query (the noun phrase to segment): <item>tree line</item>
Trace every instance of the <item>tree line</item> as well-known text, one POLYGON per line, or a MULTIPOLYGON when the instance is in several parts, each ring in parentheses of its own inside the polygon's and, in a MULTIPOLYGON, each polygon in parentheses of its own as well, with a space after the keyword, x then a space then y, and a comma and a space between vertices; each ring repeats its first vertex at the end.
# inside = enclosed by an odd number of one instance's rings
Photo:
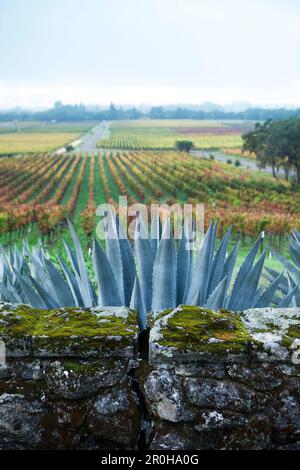
POLYGON ((16 120, 31 121, 60 121, 58 122, 71 121, 106 120, 126 120, 143 118, 158 119, 235 119, 265 121, 270 119, 275 120, 282 119, 286 119, 290 117, 300 117, 300 109, 287 109, 283 108, 279 109, 250 108, 239 112, 228 112, 220 110, 205 111, 181 107, 174 109, 169 109, 168 107, 156 106, 151 107, 149 111, 143 112, 135 107, 128 108, 118 107, 112 104, 106 109, 97 109, 89 108, 81 104, 69 105, 71 104, 63 104, 58 100, 51 109, 40 111, 18 110, 4 111, 0 112, 0 121, 12 121, 16 120))
POLYGON ((277 177, 280 167, 284 170, 286 180, 289 180, 291 173, 295 178, 298 184, 300 184, 300 118, 292 117, 288 119, 275 121, 269 119, 263 123, 256 123, 254 130, 243 135, 243 150, 252 152, 256 154, 256 158, 260 167, 264 168, 267 166, 271 166, 274 177, 277 177))

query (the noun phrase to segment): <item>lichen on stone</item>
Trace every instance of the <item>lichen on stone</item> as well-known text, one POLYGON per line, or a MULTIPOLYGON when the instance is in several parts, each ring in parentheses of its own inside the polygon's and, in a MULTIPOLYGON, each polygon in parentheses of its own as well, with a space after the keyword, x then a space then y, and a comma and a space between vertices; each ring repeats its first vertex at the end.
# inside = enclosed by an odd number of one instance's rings
POLYGON ((261 346, 261 350, 265 352, 265 356, 261 356, 261 359, 267 359, 267 356, 281 360, 285 360, 288 358, 290 351, 300 338, 300 308, 294 308, 282 309, 278 308, 266 308, 262 309, 250 309, 240 313, 242 319, 249 333, 261 346))

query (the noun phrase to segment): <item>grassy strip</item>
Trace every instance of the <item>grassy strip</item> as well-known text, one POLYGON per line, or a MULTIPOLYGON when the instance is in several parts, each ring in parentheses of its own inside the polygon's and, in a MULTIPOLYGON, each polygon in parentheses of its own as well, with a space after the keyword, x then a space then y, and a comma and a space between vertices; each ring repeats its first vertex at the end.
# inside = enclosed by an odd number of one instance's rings
POLYGON ((117 185, 116 185, 112 176, 109 170, 107 162, 107 158, 105 154, 103 157, 104 167, 105 174, 109 185, 112 197, 115 201, 116 202, 118 202, 120 193, 119 192, 117 185))
POLYGON ((84 210, 88 202, 89 194, 89 185, 90 163, 90 158, 88 157, 87 163, 83 177, 80 187, 79 193, 76 205, 74 217, 76 219, 80 216, 80 212, 84 210))
POLYGON ((104 189, 103 182, 101 174, 101 171, 98 158, 95 158, 95 170, 94 191, 94 198, 96 206, 100 205, 101 204, 106 203, 106 199, 104 189))

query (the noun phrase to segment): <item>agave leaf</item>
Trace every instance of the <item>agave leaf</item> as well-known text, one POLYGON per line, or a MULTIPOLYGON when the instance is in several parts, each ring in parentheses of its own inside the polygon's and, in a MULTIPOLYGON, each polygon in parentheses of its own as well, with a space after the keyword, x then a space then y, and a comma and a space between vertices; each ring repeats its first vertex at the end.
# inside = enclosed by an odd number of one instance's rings
POLYGON ((229 301, 228 308, 231 309, 236 305, 237 301, 240 296, 240 290, 248 273, 252 270, 252 267, 260 245, 262 238, 261 234, 253 245, 251 249, 240 268, 235 280, 232 291, 229 301))
POLYGON ((166 219, 162 237, 160 241, 155 259, 153 271, 153 286, 152 309, 154 311, 159 311, 176 306, 177 302, 177 281, 176 277, 177 269, 177 260, 175 243, 171 231, 170 220, 166 219))
POLYGON ((98 304, 101 306, 122 306, 122 302, 120 298, 116 282, 109 262, 107 257, 105 253, 102 249, 98 241, 94 239, 92 254, 93 265, 98 284, 98 304))
POLYGON ((293 298, 293 297, 297 290, 297 286, 293 289, 286 295, 281 299, 277 306, 277 308, 286 308, 290 307, 290 304, 293 298))
POLYGON ((231 236, 232 228, 230 227, 221 241, 218 249, 213 261, 210 279, 208 287, 208 292, 209 294, 214 291, 224 277, 224 271, 226 259, 226 255, 229 241, 231 236))
POLYGON ((186 248, 186 244, 188 240, 186 236, 184 228, 183 227, 181 238, 179 244, 177 255, 177 303, 178 305, 182 303, 186 289, 189 276, 191 259, 191 255, 192 251, 186 248))
POLYGON ((291 237, 289 237, 289 250, 293 260, 294 261, 296 265, 300 267, 300 243, 296 240, 295 240, 291 237))
POLYGON ((20 297, 15 295, 15 291, 13 287, 11 290, 11 288, 7 286, 2 282, 0 282, 0 292, 1 300, 4 300, 13 304, 16 304, 20 302, 20 297))
POLYGON ((139 327, 141 331, 145 330, 147 327, 147 313, 144 302, 139 283, 138 277, 136 276, 133 289, 132 294, 130 305, 130 308, 136 310, 138 313, 138 319, 139 327))
MULTIPOLYGON (((264 277, 270 281, 270 282, 274 282, 274 281, 280 274, 279 272, 270 268, 266 267, 264 267, 264 277)), ((283 294, 287 294, 289 290, 288 283, 287 279, 283 276, 279 285, 279 288, 283 294)))
POLYGON ((283 256, 278 253, 277 251, 273 250, 272 251, 272 252, 277 259, 281 262, 290 273, 291 274, 292 274, 294 278, 297 283, 300 283, 300 270, 298 269, 290 262, 283 256))
POLYGON ((58 304, 63 307, 74 306, 76 305, 68 285, 65 280, 61 274, 56 268, 53 263, 48 260, 45 260, 45 264, 49 279, 52 284, 56 297, 58 304))
POLYGON ((54 299, 53 296, 42 287, 36 279, 29 274, 28 277, 32 283, 35 289, 43 301, 44 303, 46 308, 49 309, 60 308, 62 304, 58 304, 54 299))
POLYGON ((47 292, 49 292, 56 301, 58 301, 55 290, 55 285, 54 287, 46 271, 45 263, 41 261, 40 257, 36 254, 30 254, 30 273, 39 283, 39 284, 43 286, 47 292))
POLYGON ((89 279, 81 246, 75 230, 71 222, 68 220, 69 227, 74 244, 79 272, 79 279, 77 274, 75 271, 75 276, 77 280, 81 295, 84 302, 84 306, 88 308, 93 306, 93 293, 91 288, 91 284, 89 279))
POLYGON ((158 213, 157 213, 153 216, 151 224, 151 246, 153 254, 154 258, 155 257, 160 239, 161 239, 162 230, 160 218, 158 213))
POLYGON ((72 267, 74 273, 76 278, 81 276, 80 275, 79 272, 79 268, 75 252, 72 249, 67 242, 63 241, 64 247, 67 254, 72 267))
POLYGON ((6 285, 9 290, 14 296, 16 298, 16 302, 19 303, 24 303, 25 301, 24 295, 21 289, 17 284, 13 285, 9 277, 6 280, 6 285))
POLYGON ((7 268, 8 270, 12 271, 12 267, 8 256, 3 246, 0 243, 0 251, 2 255, 2 259, 4 264, 7 268))
MULTIPOLYGON (((227 282, 226 291, 227 292, 230 286, 231 281, 238 253, 239 247, 239 241, 238 241, 226 259, 224 269, 224 274, 227 278, 227 282)), ((227 306, 227 301, 226 304, 227 306)))
POLYGON ((127 237, 125 237, 124 231, 122 226, 120 222, 117 217, 118 226, 120 237, 119 241, 121 256, 124 275, 124 289, 125 305, 129 306, 136 275, 136 271, 134 258, 132 248, 129 241, 127 237))
POLYGON ((138 216, 135 230, 134 245, 135 255, 137 264, 137 268, 139 279, 139 283, 142 297, 145 305, 146 311, 151 310, 152 294, 153 274, 153 270, 154 258, 153 253, 150 242, 147 235, 146 229, 144 225, 142 217, 138 216))
POLYGON ((289 272, 287 273, 288 283, 288 292, 289 292, 295 288, 296 288, 296 290, 292 299, 292 307, 296 307, 300 306, 300 293, 299 284, 297 285, 291 276, 289 272))
POLYGON ((296 228, 293 232, 293 234, 298 243, 300 243, 300 234, 298 230, 297 232, 296 228))
POLYGON ((23 258, 24 258, 29 255, 30 250, 29 248, 28 241, 27 239, 23 239, 22 244, 22 250, 23 258))
POLYGON ((231 297, 229 303, 231 306, 230 308, 233 310, 241 310, 251 308, 253 300, 255 296, 257 287, 259 282, 266 254, 266 251, 264 251, 254 266, 246 275, 242 284, 239 289, 238 296, 234 302, 231 302, 231 297))
POLYGON ((25 302, 32 306, 33 307, 43 309, 47 308, 41 296, 34 290, 29 282, 21 275, 16 271, 14 269, 14 271, 17 281, 21 288, 23 293, 24 298, 27 299, 27 303, 26 301, 25 302))
POLYGON ((205 235, 202 245, 198 252, 191 276, 191 281, 188 293, 185 300, 189 305, 194 299, 196 294, 198 293, 198 305, 204 305, 207 295, 207 290, 211 269, 216 237, 216 226, 212 222, 209 228, 205 235))
POLYGON ((255 305, 256 308, 261 308, 270 306, 270 304, 274 302, 275 293, 279 286, 283 277, 283 273, 282 272, 260 296, 255 305))
POLYGON ((18 299, 15 296, 13 290, 8 288, 4 283, 0 282, 0 293, 2 302, 4 300, 13 304, 19 303, 18 299))
POLYGON ((124 272, 121 252, 120 245, 118 237, 118 232, 116 220, 113 214, 109 211, 108 218, 108 231, 106 234, 106 252, 116 283, 119 297, 123 306, 125 305, 124 279, 124 272))
POLYGON ((203 259, 203 264, 201 267, 200 286, 198 300, 197 304, 202 305, 206 302, 208 295, 208 290, 209 282, 211 278, 211 273, 214 255, 216 240, 218 221, 213 225, 212 234, 212 240, 210 245, 208 243, 206 253, 203 259))
POLYGON ((81 307, 85 306, 84 305, 76 279, 74 275, 61 257, 58 256, 58 260, 67 281, 74 300, 76 306, 81 307))
POLYGON ((13 266, 16 271, 20 272, 22 267, 23 261, 22 257, 20 255, 16 245, 14 246, 13 257, 13 266))
POLYGON ((227 277, 226 275, 223 279, 215 289, 210 295, 205 305, 206 308, 215 309, 221 308, 224 307, 225 299, 226 295, 227 277))

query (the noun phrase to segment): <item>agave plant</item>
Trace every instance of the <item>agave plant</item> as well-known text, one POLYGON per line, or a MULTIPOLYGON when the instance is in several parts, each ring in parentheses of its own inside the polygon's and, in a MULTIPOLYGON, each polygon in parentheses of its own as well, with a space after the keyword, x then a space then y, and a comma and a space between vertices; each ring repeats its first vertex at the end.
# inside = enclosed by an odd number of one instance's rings
POLYGON ((295 291, 287 291, 280 300, 275 297, 276 290, 284 284, 283 274, 276 275, 267 288, 263 289, 259 284, 265 257, 265 251, 256 259, 261 242, 261 235, 251 249, 232 282, 239 246, 238 242, 229 254, 227 253, 231 235, 231 228, 225 235, 216 250, 217 224, 211 223, 200 248, 197 252, 187 249, 188 238, 184 229, 178 247, 172 235, 170 220, 166 220, 162 231, 159 217, 153 219, 151 233, 157 233, 156 238, 148 238, 148 230, 140 216, 137 220, 133 246, 124 235, 122 227, 117 218, 110 214, 106 228, 106 247, 104 251, 97 240, 93 241, 92 259, 95 282, 89 276, 81 246, 73 225, 69 221, 69 227, 73 242, 73 248, 64 242, 68 263, 58 256, 56 265, 51 261, 49 255, 40 244, 37 248, 31 249, 24 243, 21 251, 1 248, 0 263, 0 299, 14 303, 25 303, 38 308, 54 308, 70 306, 88 307, 99 306, 130 306, 138 311, 139 325, 142 330, 147 327, 147 311, 159 311, 182 304, 198 305, 213 309, 226 308, 236 311, 252 307, 264 307, 276 303, 280 306, 289 306, 295 291))
MULTIPOLYGON (((290 305, 294 307, 300 307, 300 234, 297 230, 293 230, 293 236, 289 236, 289 251, 293 262, 291 262, 274 250, 273 251, 274 256, 282 263, 286 270, 286 275, 282 275, 280 282, 278 287, 281 292, 286 298, 289 297, 291 298, 290 305)), ((266 267, 266 276, 272 283, 279 274, 277 271, 266 267)))

